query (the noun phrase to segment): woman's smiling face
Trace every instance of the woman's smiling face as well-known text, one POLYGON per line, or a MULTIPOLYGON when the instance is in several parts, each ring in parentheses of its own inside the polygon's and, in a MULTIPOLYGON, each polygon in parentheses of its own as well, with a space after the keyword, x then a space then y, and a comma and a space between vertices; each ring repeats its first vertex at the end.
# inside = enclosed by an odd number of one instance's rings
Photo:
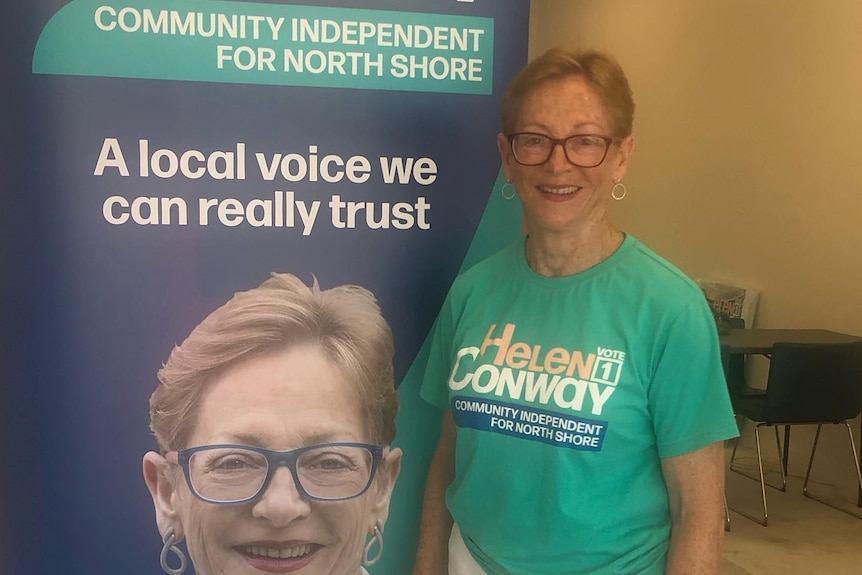
MULTIPOLYGON (((603 162, 598 167, 584 168, 573 165, 567 158, 563 146, 555 146, 549 159, 540 165, 526 166, 519 164, 514 158, 507 136, 502 134, 497 138, 506 179, 514 184, 523 204, 526 227, 529 232, 542 232, 577 231, 605 219, 608 200, 614 183, 622 179, 626 174, 628 159, 632 150, 632 138, 628 137, 611 145, 603 162)), ((544 81, 534 88, 525 99, 519 111, 515 132, 535 132, 560 140, 576 134, 612 136, 614 131, 605 104, 595 89, 584 79, 576 75, 544 81)))
MULTIPOLYGON (((289 469, 280 466, 260 499, 252 503, 233 505, 213 505, 195 498, 179 473, 175 474, 170 502, 198 575, 259 575, 263 573, 296 573, 312 575, 357 575, 367 536, 377 521, 385 522, 392 489, 400 461, 400 450, 388 451, 369 490, 357 498, 335 502, 310 501, 300 496, 289 469)), ((355 388, 319 347, 308 345, 248 360, 233 367, 211 383, 198 408, 196 426, 187 447, 218 444, 244 444, 275 450, 289 450, 316 444, 335 442, 373 443, 355 388)))

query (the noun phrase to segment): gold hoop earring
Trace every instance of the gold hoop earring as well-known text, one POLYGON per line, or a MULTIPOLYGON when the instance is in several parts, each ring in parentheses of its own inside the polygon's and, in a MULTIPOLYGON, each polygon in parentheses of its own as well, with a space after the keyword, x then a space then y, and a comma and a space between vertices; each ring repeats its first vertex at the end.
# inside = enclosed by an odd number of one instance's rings
POLYGON ((625 185, 619 182, 616 182, 612 189, 611 195, 614 200, 619 201, 623 199, 627 195, 627 190, 625 185))
POLYGON ((514 185, 510 182, 507 181, 501 189, 501 193, 502 197, 506 200, 511 200, 515 197, 516 193, 514 185))

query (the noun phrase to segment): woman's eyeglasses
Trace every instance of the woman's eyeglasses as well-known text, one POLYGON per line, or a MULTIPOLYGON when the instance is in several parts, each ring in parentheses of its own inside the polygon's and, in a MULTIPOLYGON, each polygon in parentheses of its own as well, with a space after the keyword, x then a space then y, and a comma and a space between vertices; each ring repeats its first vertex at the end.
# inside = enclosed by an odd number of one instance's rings
POLYGON ((286 451, 275 451, 252 446, 225 444, 203 446, 168 452, 165 456, 168 461, 182 467, 189 487, 197 498, 212 504, 237 504, 255 501, 262 497, 276 470, 281 466, 287 467, 292 475, 297 489, 305 499, 321 501, 339 501, 361 496, 369 487, 384 453, 384 446, 360 443, 327 443, 286 451))
POLYGON ((562 146, 568 161, 577 167, 590 168, 599 166, 604 160, 611 144, 618 139, 609 136, 590 134, 575 134, 562 139, 556 139, 541 133, 526 132, 508 134, 508 138, 515 160, 519 163, 526 166, 535 166, 543 164, 548 161, 557 145, 562 146))

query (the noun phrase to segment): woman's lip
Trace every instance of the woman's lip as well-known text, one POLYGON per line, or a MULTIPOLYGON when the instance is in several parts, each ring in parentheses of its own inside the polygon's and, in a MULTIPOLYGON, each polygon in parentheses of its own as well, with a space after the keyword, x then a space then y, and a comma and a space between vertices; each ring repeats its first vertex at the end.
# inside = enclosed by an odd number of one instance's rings
POLYGON ((311 562, 322 546, 314 543, 296 541, 292 542, 271 542, 261 541, 241 545, 234 548, 247 564, 260 571, 268 573, 290 573, 303 568, 311 562))
POLYGON ((541 197, 546 200, 552 202, 566 202, 578 196, 578 192, 583 188, 579 186, 538 186, 538 190, 542 194, 541 197))
POLYGON ((571 186, 538 186, 538 188, 541 192, 552 195, 571 195, 581 190, 581 186, 569 185, 571 186))
POLYGON ((316 545, 312 541, 301 539, 294 540, 257 540, 247 541, 233 546, 239 548, 247 546, 257 546, 277 548, 285 548, 302 545, 316 545))

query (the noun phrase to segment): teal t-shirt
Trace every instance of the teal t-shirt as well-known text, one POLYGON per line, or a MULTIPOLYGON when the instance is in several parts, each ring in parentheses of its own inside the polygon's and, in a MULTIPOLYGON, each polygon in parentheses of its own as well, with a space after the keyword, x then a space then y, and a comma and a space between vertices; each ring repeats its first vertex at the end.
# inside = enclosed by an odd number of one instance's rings
POLYGON ((447 504, 472 554, 490 575, 663 575, 670 534, 671 519, 660 458, 680 455, 738 435, 720 362, 716 325, 703 295, 695 282, 629 235, 613 256, 583 273, 559 278, 541 277, 526 264, 523 239, 467 271, 455 281, 438 318, 421 393, 425 401, 451 410, 457 429, 455 478, 447 492, 447 504))

